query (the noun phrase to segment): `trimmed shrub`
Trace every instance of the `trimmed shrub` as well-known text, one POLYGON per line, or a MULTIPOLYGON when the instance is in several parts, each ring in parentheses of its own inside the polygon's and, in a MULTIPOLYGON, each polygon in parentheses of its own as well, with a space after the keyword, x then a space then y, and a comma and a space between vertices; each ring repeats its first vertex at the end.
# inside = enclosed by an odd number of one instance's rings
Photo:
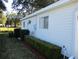
MULTIPOLYGON (((18 39, 19 38, 21 38, 21 41, 23 41, 25 37, 25 35, 29 35, 30 33, 30 31, 29 30, 17 28, 18 29, 14 29, 14 37, 18 39)), ((11 34, 11 33, 10 32, 10 34, 11 34)))
POLYGON ((61 47, 58 46, 45 41, 39 39, 31 36, 26 37, 26 40, 25 41, 29 44, 30 44, 31 47, 35 49, 40 53, 46 57, 48 59, 61 59, 61 47))
POLYGON ((14 29, 14 37, 16 38, 21 37, 21 29, 14 29))
POLYGON ((25 36, 30 34, 30 31, 25 29, 21 29, 20 36, 22 41, 24 41, 25 37, 25 36))
POLYGON ((23 35, 29 35, 30 33, 30 31, 26 29, 22 29, 21 31, 23 35))

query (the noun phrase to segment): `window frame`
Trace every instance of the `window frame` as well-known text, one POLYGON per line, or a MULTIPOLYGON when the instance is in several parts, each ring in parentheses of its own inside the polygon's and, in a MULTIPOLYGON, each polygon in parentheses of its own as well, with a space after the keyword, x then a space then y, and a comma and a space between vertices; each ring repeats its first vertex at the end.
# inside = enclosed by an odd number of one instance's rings
POLYGON ((25 29, 25 22, 23 20, 23 26, 25 29))
POLYGON ((41 16, 39 20, 39 28, 44 29, 48 29, 49 27, 49 16, 48 15, 46 16, 41 16), (45 23, 46 24, 48 25, 46 27, 45 23), (46 18, 48 19, 45 19, 46 18), (46 22, 47 22, 48 23, 46 23, 46 22))

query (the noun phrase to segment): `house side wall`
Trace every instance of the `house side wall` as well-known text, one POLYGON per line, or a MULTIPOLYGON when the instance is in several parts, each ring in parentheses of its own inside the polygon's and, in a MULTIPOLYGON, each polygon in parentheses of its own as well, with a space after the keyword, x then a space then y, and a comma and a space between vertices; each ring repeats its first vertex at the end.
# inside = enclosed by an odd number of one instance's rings
MULTIPOLYGON (((37 29, 35 34, 37 34, 35 36, 42 39, 43 40, 47 41, 54 44, 58 45, 62 47, 64 45, 66 48, 67 53, 65 53, 66 56, 70 57, 71 56, 75 56, 75 50, 74 52, 75 48, 75 41, 74 43, 75 39, 75 36, 74 38, 75 35, 74 36, 75 33, 75 29, 73 28, 75 28, 74 24, 76 23, 74 23, 75 17, 75 13, 77 6, 77 4, 75 3, 71 3, 73 4, 66 5, 53 10, 51 10, 47 12, 42 13, 37 16, 37 29), (44 16, 49 16, 49 23, 48 27, 49 25, 48 29, 44 29, 40 28, 40 25, 39 20, 42 20, 39 18, 44 16)), ((64 54, 63 52, 61 53, 64 54)))
POLYGON ((21 21, 21 25, 22 23, 21 27, 22 29, 26 29, 30 30, 30 34, 32 35, 36 35, 35 34, 37 27, 37 16, 32 16, 34 17, 31 17, 21 21), (23 27, 23 22, 25 22, 25 27, 23 27), (30 20, 30 24, 29 22, 30 20))
POLYGON ((25 29, 26 25, 27 20, 26 22, 26 20, 21 20, 21 29, 25 29), (25 28, 23 24, 23 23, 25 22, 25 28))
POLYGON ((71 56, 75 56, 75 22, 76 18, 75 17, 75 13, 77 9, 77 3, 75 2, 70 4, 64 5, 63 5, 54 9, 48 10, 50 11, 46 11, 41 13, 36 16, 34 16, 22 21, 23 22, 21 23, 26 22, 25 28, 23 28, 23 24, 22 27, 22 29, 28 29, 31 31, 31 35, 32 34, 36 37, 40 38, 41 39, 57 45, 61 47, 64 45, 66 48, 66 52, 68 53, 63 53, 63 50, 62 53, 63 54, 69 57, 71 56), (40 22, 38 21, 42 20, 39 18, 44 16, 49 16, 49 18, 48 22, 49 20, 48 24, 49 22, 48 29, 46 29, 40 28, 40 22), (31 24, 27 25, 29 19, 30 21, 31 19, 31 24))

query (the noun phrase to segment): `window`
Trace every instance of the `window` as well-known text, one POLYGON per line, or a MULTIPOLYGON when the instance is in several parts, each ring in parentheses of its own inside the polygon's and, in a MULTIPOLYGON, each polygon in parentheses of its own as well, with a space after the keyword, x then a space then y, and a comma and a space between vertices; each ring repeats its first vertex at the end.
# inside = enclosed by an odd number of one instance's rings
POLYGON ((39 20, 40 23, 39 24, 40 28, 48 29, 48 18, 50 17, 46 16, 45 17, 41 17, 40 22, 39 20))
POLYGON ((43 19, 44 22, 44 26, 43 24, 44 28, 46 28, 47 30, 48 26, 48 16, 44 17, 44 21, 43 19))
POLYGON ((25 22, 23 22, 23 27, 25 27, 25 22))

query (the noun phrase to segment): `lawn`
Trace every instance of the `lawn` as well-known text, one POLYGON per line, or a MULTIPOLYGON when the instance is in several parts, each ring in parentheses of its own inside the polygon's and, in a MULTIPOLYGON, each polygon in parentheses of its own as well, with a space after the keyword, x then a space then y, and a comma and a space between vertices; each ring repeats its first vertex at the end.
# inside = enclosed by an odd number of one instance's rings
POLYGON ((15 28, 10 28, 4 27, 0 27, 0 31, 14 31, 15 28))

